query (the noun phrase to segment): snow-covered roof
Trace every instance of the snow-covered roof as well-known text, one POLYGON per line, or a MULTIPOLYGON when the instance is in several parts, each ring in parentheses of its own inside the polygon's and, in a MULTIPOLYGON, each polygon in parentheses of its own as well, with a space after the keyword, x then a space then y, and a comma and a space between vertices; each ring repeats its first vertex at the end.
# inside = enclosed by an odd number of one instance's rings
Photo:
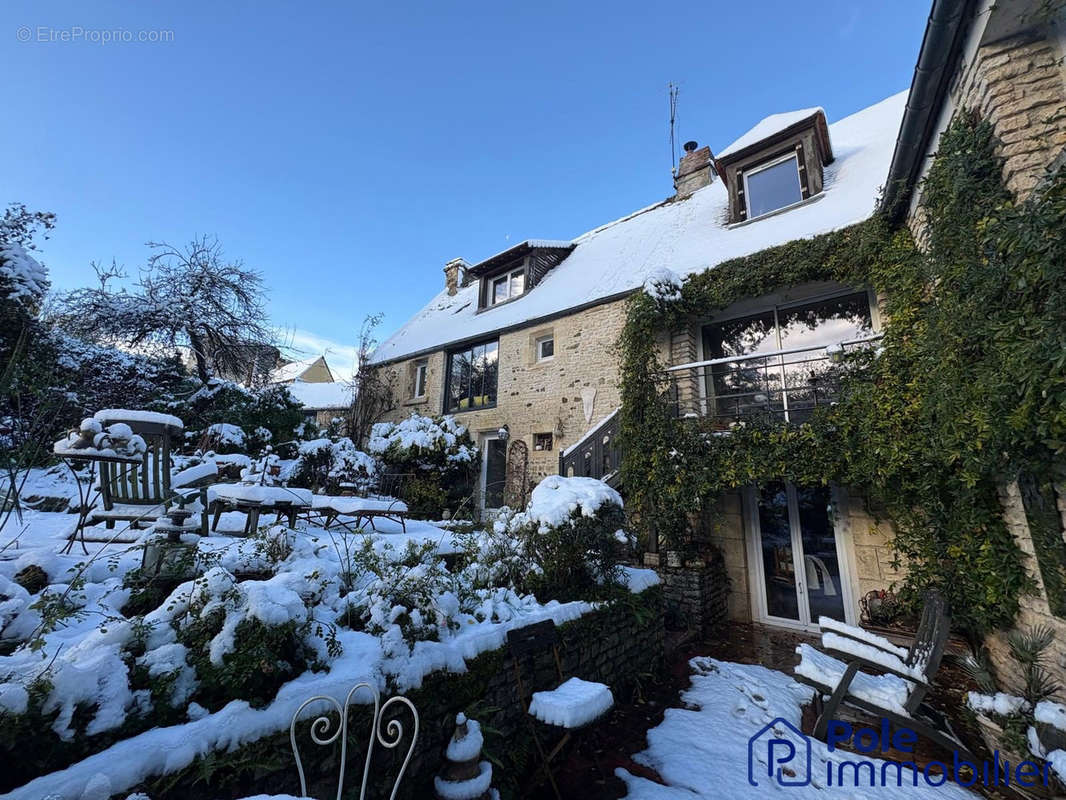
POLYGON ((824 111, 820 106, 775 114, 766 117, 740 137, 717 154, 717 158, 722 158, 750 146, 813 116, 819 112, 824 115, 824 111))
POLYGON ((315 356, 310 358, 293 361, 278 367, 271 371, 269 379, 269 383, 286 383, 292 381, 299 380, 303 374, 320 360, 323 356, 315 356))
POLYGON ((307 410, 316 410, 340 408, 346 407, 351 404, 352 397, 351 386, 346 382, 324 382, 312 383, 300 381, 294 381, 287 386, 291 396, 307 410))
MULTIPOLYGON (((456 342, 487 335, 623 295, 641 287, 650 274, 665 267, 682 276, 704 270, 729 259, 750 254, 772 246, 842 228, 868 218, 875 209, 879 192, 885 180, 907 93, 902 92, 834 123, 829 128, 836 160, 825 167, 823 192, 789 211, 747 223, 729 225, 727 190, 719 180, 681 200, 667 199, 575 238, 575 249, 535 287, 518 300, 478 313, 478 285, 476 281, 450 296, 443 290, 375 350, 372 358, 376 364, 439 349, 456 342)), ((814 113, 815 108, 792 114, 814 113)))

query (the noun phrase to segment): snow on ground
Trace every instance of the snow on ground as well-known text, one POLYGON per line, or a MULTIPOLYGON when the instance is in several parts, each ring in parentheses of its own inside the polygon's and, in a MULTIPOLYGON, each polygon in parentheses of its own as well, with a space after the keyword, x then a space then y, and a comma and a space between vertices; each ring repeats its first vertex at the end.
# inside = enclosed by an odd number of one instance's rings
MULTIPOLYGON (((147 652, 138 659, 152 674, 177 673, 174 698, 185 704, 196 687, 196 670, 185 666, 185 648, 176 638, 173 622, 192 612, 197 597, 226 609, 226 622, 208 649, 214 662, 234 647, 233 632, 242 619, 255 618, 272 625, 308 613, 305 602, 315 603, 314 619, 333 620, 361 588, 341 598, 337 580, 351 565, 347 559, 368 541, 380 557, 402 556, 409 543, 442 556, 457 551, 453 533, 436 525, 409 519, 405 533, 397 522, 379 518, 376 532, 351 533, 336 525, 327 530, 300 519, 296 531, 274 528, 269 535, 285 540, 292 552, 278 563, 265 556, 262 540, 228 535, 243 530, 245 518, 239 511, 223 514, 219 532, 195 541, 205 565, 200 582, 179 585, 168 600, 140 620, 125 620, 120 612, 131 592, 122 586, 124 574, 140 566, 144 548, 124 542, 105 542, 119 532, 124 538, 145 533, 93 527, 86 529, 88 557, 76 545, 69 556, 61 553, 76 520, 76 515, 27 509, 20 525, 12 519, 0 540, 0 594, 8 598, 0 607, 0 626, 6 636, 24 640, 34 633, 42 618, 30 605, 38 600, 13 582, 14 575, 30 564, 44 569, 53 597, 68 591, 79 612, 43 637, 43 647, 35 653, 24 648, 0 659, 0 704, 13 714, 26 710, 26 682, 50 664, 53 687, 44 709, 60 712, 52 727, 61 738, 75 735, 71 724, 78 702, 93 708, 88 733, 106 733, 145 709, 145 691, 131 689, 123 656, 141 622, 149 627, 147 652), (264 569, 270 577, 235 580, 235 575, 262 575, 264 569), (84 584, 71 586, 80 569, 84 584)), ((311 645, 329 669, 303 673, 283 685, 269 705, 256 709, 243 700, 232 700, 214 713, 191 703, 186 722, 151 729, 123 740, 69 767, 38 778, 1 797, 23 800, 109 797, 156 775, 172 772, 213 750, 228 750, 285 729, 295 708, 311 694, 344 695, 353 683, 369 679, 385 692, 389 683, 402 691, 419 686, 426 675, 439 670, 464 672, 469 658, 504 645, 507 630, 544 619, 563 624, 593 609, 587 602, 541 603, 506 589, 444 591, 435 602, 439 639, 404 643, 388 608, 371 610, 390 629, 382 634, 340 627, 335 630, 341 653, 330 653, 318 638, 311 645)), ((57 471, 37 471, 30 479, 53 495, 72 494, 74 486, 57 471)), ((649 570, 629 569, 626 579, 634 592, 657 582, 649 570)))
MULTIPOLYGON (((971 800, 977 796, 951 783, 928 790, 920 776, 917 789, 905 770, 903 787, 890 786, 882 788, 826 786, 826 761, 833 760, 835 776, 840 762, 869 758, 865 755, 838 751, 830 754, 825 743, 811 739, 811 784, 782 787, 767 778, 767 746, 754 748, 757 787, 749 783, 748 740, 779 717, 799 729, 802 705, 810 700, 811 690, 793 680, 789 675, 760 666, 736 664, 699 656, 691 661, 693 686, 681 694, 685 708, 668 708, 661 724, 647 733, 648 749, 634 757, 637 762, 656 771, 666 786, 618 769, 615 773, 625 782, 630 800, 677 800, 765 798, 781 788, 781 796, 801 800, 815 798, 887 798, 895 800, 935 795, 943 800, 971 800)), ((871 758, 880 776, 881 761, 871 758)), ((895 776, 894 766, 888 775, 895 776)))

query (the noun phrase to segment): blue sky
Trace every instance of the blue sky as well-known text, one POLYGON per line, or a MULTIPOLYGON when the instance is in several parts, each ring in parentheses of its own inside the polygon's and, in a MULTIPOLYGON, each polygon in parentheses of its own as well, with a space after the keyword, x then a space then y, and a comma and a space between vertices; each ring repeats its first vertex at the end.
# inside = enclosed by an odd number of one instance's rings
POLYGON ((711 3, 611 2, 360 4, 335 2, 79 0, 7 1, 0 40, 8 75, 6 123, 0 129, 6 200, 58 213, 58 227, 41 252, 58 289, 91 283, 90 261, 117 261, 133 273, 145 261, 147 240, 181 242, 199 233, 216 234, 230 254, 261 270, 270 289, 272 320, 289 331, 294 350, 310 355, 329 347, 328 359, 344 372, 363 316, 384 311, 383 335, 401 324, 443 286, 442 264, 458 255, 474 262, 526 238, 569 238, 671 194, 667 82, 680 84, 679 140, 695 139, 717 151, 769 113, 821 104, 833 121, 909 86, 930 0, 711 3), (102 42, 104 31, 168 31, 164 42, 102 42))

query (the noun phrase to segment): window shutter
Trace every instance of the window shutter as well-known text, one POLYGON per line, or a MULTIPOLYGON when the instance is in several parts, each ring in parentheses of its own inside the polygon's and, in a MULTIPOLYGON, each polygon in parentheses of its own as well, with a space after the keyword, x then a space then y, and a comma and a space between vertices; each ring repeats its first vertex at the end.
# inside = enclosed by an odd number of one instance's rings
POLYGON ((796 143, 796 152, 801 190, 802 199, 808 199, 811 195, 808 178, 804 147, 802 142, 796 143))
POLYGON ((742 169, 738 168, 735 172, 736 198, 736 209, 737 221, 742 221, 747 219, 747 208, 742 169))

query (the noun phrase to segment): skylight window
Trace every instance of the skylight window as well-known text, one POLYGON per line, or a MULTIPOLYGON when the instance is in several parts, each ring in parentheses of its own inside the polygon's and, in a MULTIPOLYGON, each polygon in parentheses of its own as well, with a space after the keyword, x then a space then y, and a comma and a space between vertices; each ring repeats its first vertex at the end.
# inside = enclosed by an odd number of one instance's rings
POLYGON ((800 202, 803 197, 796 154, 790 154, 744 173, 743 177, 745 193, 749 210, 747 218, 751 219, 800 202))

